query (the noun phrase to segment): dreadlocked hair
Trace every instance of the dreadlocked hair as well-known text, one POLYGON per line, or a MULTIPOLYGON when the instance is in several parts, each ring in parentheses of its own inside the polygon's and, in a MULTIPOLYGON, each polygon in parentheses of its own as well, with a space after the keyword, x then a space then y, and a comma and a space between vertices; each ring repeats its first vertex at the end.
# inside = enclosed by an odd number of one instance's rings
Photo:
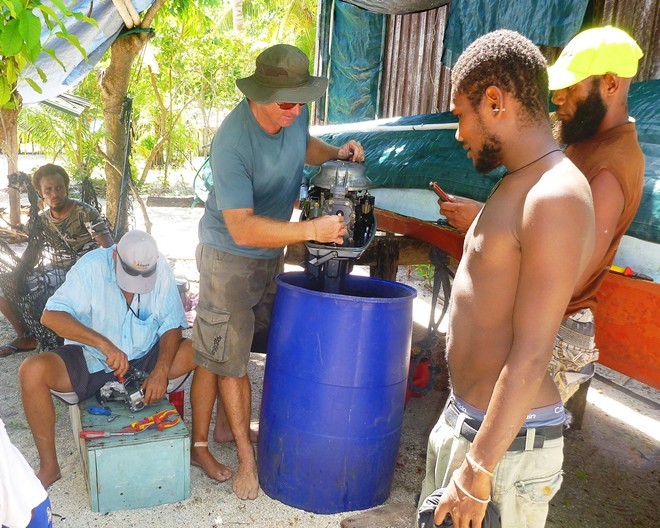
POLYGON ((547 103, 549 95, 548 84, 547 63, 540 51, 529 39, 514 31, 506 30, 498 30, 480 37, 467 47, 459 57, 451 72, 452 94, 464 93, 475 110, 479 105, 486 89, 492 85, 507 91, 521 103, 523 111, 530 120, 547 118, 547 103))

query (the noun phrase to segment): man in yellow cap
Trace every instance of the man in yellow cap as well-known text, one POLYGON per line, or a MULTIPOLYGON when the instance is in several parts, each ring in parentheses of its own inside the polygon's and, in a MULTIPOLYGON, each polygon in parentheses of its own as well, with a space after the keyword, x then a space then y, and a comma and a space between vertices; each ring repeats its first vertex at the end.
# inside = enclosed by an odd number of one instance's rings
POLYGON ((567 146, 565 153, 584 174, 590 184, 593 196, 596 226, 596 238, 593 254, 567 309, 556 339, 550 370, 560 389, 560 393, 564 402, 576 392, 580 384, 591 378, 598 355, 594 339, 594 314, 597 304, 596 293, 612 264, 621 239, 631 224, 641 201, 644 179, 644 158, 637 137, 634 120, 627 113, 627 98, 632 79, 637 72, 638 60, 644 55, 636 42, 625 32, 611 26, 584 31, 576 36, 566 47, 555 64, 549 68, 550 89, 555 92, 551 100, 557 107, 557 124, 558 139, 567 146))
MULTIPOLYGON (((591 378, 598 355, 594 340, 594 311, 596 307, 596 293, 614 259, 620 241, 633 220, 641 199, 644 180, 644 158, 637 139, 634 120, 627 113, 627 98, 632 78, 637 72, 638 62, 644 53, 625 31, 609 26, 582 31, 569 42, 554 65, 548 68, 550 90, 554 92, 552 100, 557 107, 555 133, 559 142, 567 145, 565 154, 583 173, 590 184, 594 202, 596 229, 595 247, 590 262, 578 283, 558 332, 550 368, 565 403, 576 391, 580 384, 591 378)), ((457 228, 466 230, 483 207, 479 202, 452 196, 452 202, 441 203, 441 213, 457 228)))

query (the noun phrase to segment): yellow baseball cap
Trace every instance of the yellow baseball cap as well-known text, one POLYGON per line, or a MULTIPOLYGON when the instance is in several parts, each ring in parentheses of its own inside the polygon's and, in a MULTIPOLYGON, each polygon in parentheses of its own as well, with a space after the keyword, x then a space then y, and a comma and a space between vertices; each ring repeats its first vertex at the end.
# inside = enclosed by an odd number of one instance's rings
POLYGON ((559 90, 575 84, 593 75, 612 73, 625 78, 631 78, 637 73, 638 61, 644 54, 634 39, 622 30, 611 26, 589 29, 578 34, 568 43, 554 65, 548 68, 550 90, 559 90))

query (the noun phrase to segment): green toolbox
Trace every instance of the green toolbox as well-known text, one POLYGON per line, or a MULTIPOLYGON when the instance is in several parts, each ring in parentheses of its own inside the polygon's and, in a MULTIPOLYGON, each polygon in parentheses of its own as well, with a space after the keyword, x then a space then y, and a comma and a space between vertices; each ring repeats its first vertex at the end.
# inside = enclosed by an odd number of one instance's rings
POLYGON ((109 402, 106 409, 101 408, 94 397, 70 407, 71 421, 74 435, 77 439, 92 510, 103 513, 119 510, 151 507, 184 500, 190 498, 190 443, 189 432, 173 406, 166 400, 146 407, 139 411, 131 412, 124 402, 109 402), (157 423, 146 427, 155 415, 157 423), (139 423, 136 427, 129 427, 133 423, 139 423))

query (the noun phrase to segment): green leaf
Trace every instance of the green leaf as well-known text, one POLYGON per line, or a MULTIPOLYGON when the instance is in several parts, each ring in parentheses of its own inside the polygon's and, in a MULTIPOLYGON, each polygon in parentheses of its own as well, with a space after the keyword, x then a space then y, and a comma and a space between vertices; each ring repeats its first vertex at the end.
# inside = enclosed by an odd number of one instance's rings
POLYGON ((26 66, 27 62, 27 60, 23 53, 14 56, 14 59, 16 63, 17 69, 18 71, 22 71, 25 66, 26 66))
POLYGON ((0 35, 0 45, 2 48, 4 56, 12 56, 19 53, 23 45, 23 39, 20 33, 18 20, 12 19, 5 24, 4 29, 0 35))
POLYGON ((57 16, 50 22, 53 24, 53 28, 55 25, 59 26, 61 31, 65 33, 67 32, 67 28, 62 20, 63 16, 59 16, 55 15, 57 16))
POLYGON ((42 93, 42 88, 33 80, 29 78, 25 78, 26 81, 34 91, 40 94, 42 93))
POLYGON ((17 78, 17 72, 15 66, 14 60, 5 60, 6 68, 6 76, 8 84, 12 85, 16 82, 17 78))
POLYGON ((12 18, 16 18, 18 14, 25 8, 20 0, 2 0, 2 3, 6 8, 9 12, 9 16, 12 18))
POLYGON ((51 0, 51 1, 59 10, 63 15, 71 15, 71 12, 67 7, 62 0, 51 0))
POLYGON ((576 470, 576 477, 580 480, 584 480, 588 477, 587 476, 586 472, 582 470, 578 470, 577 472, 576 470))
POLYGON ((11 91, 7 80, 4 76, 0 78, 0 107, 4 106, 10 101, 11 97, 11 91))
POLYGON ((60 19, 56 12, 51 8, 47 6, 43 5, 38 6, 33 9, 39 9, 42 11, 45 24, 51 30, 56 24, 64 31, 66 31, 66 27, 60 19))
POLYGON ((26 47, 29 51, 36 47, 40 47, 41 45, 40 39, 41 33, 41 23, 38 17, 29 10, 24 10, 19 17, 19 31, 26 43, 26 47))
POLYGON ((51 20, 49 15, 44 12, 43 11, 42 16, 45 26, 49 29, 47 30, 52 30, 54 25, 51 20))
POLYGON ((42 82, 42 83, 46 83, 47 81, 47 76, 46 74, 40 67, 36 66, 35 67, 39 75, 42 82))
POLYGON ((81 53, 85 60, 87 60, 87 55, 86 51, 80 44, 78 38, 74 35, 69 33, 65 33, 61 31, 57 31, 55 35, 66 40, 77 49, 81 53))
POLYGON ((46 53, 61 66, 63 70, 67 70, 63 62, 58 58, 54 49, 50 48, 43 48, 42 51, 46 53))
POLYGON ((26 50, 29 61, 33 63, 36 62, 39 57, 41 53, 41 46, 36 46, 38 47, 33 47, 32 49, 26 50))
POLYGON ((80 21, 88 23, 93 26, 97 28, 98 28, 98 24, 96 20, 92 18, 86 16, 79 12, 73 12, 72 15, 77 21, 80 21))

